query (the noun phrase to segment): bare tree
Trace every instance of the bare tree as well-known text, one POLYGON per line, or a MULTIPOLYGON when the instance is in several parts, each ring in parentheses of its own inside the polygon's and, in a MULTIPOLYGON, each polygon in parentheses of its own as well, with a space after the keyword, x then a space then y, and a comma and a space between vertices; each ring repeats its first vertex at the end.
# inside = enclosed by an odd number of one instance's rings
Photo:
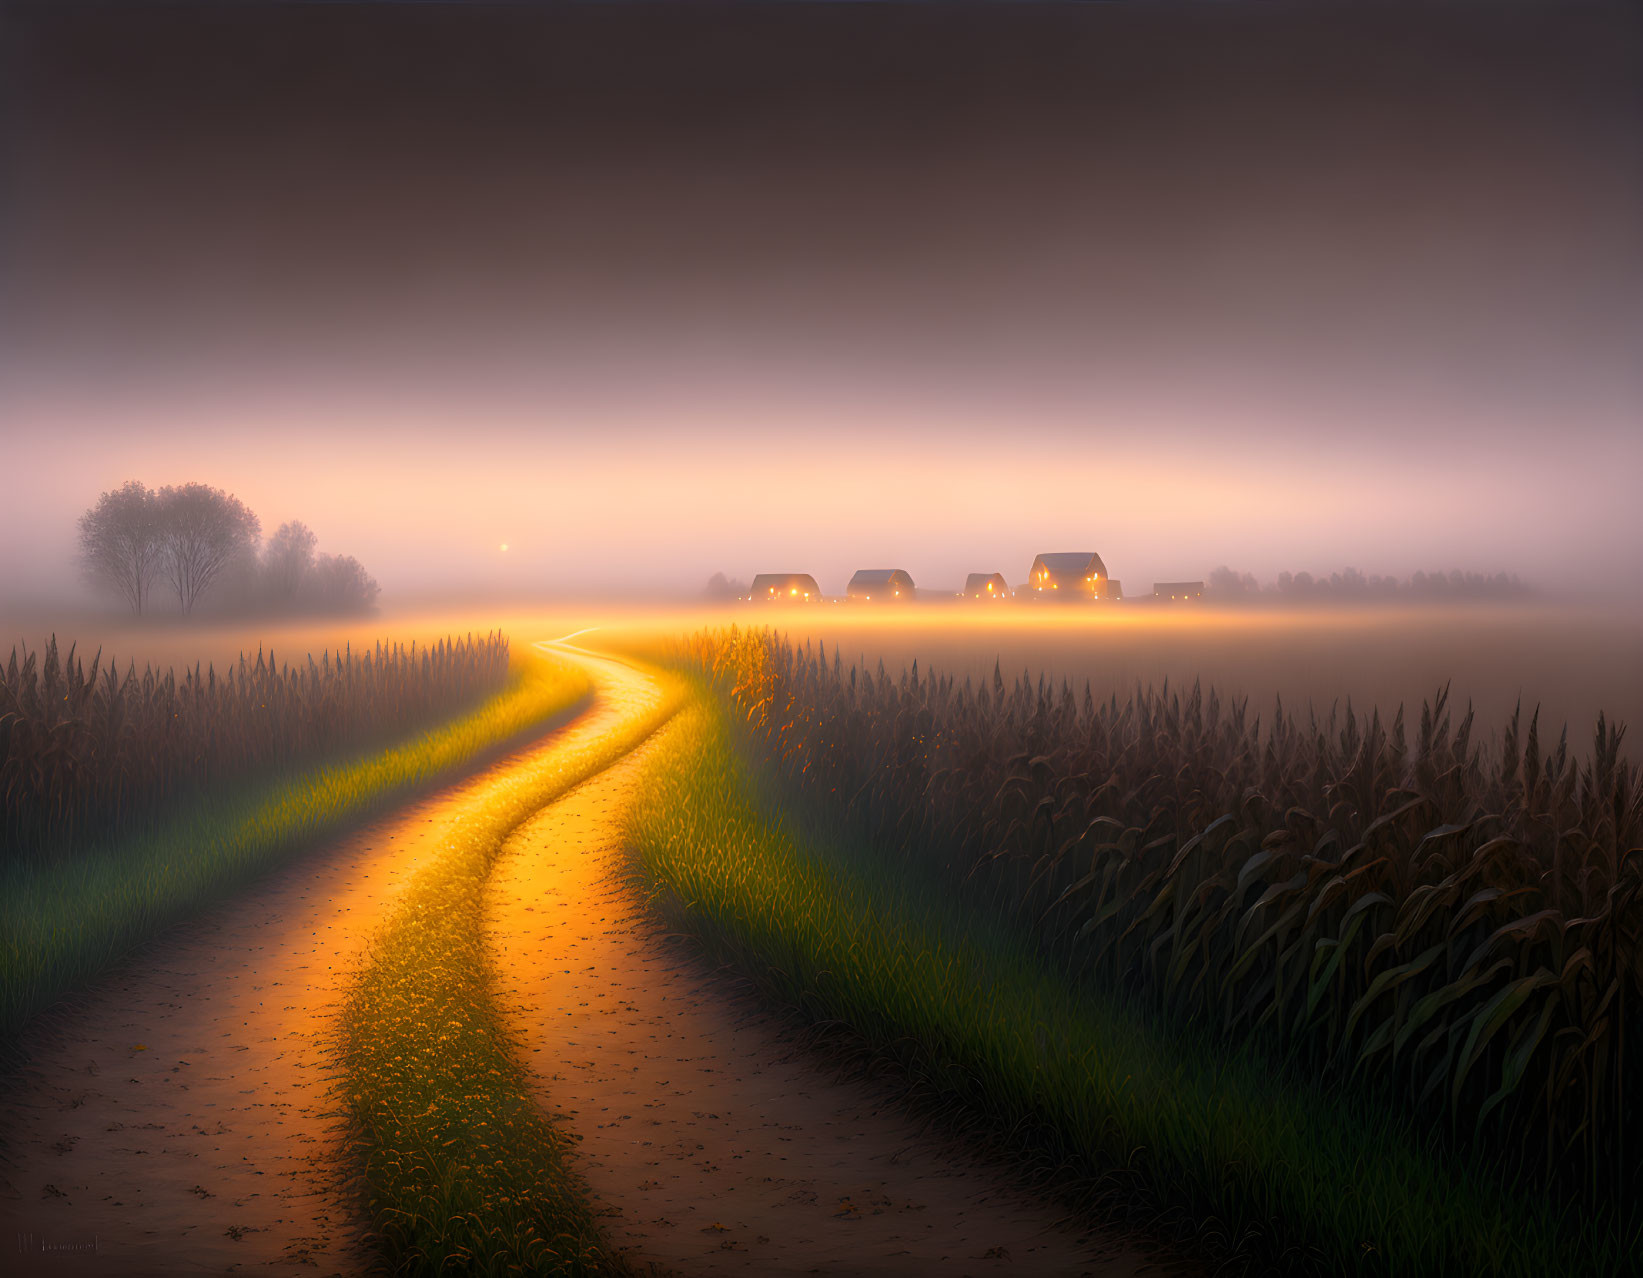
POLYGON ((162 550, 155 494, 138 481, 129 481, 120 488, 102 494, 95 505, 79 518, 79 531, 83 565, 90 580, 121 595, 134 613, 141 615, 154 578, 161 566, 162 550))
POLYGON ((288 521, 280 526, 268 542, 263 559, 264 578, 269 595, 278 603, 287 604, 294 600, 304 580, 314 566, 317 536, 301 521, 288 521))
POLYGON ((260 534, 260 521, 240 500, 206 484, 190 483, 161 489, 158 498, 158 510, 166 571, 185 615, 191 614, 198 600, 227 565, 240 559, 253 548, 260 534))

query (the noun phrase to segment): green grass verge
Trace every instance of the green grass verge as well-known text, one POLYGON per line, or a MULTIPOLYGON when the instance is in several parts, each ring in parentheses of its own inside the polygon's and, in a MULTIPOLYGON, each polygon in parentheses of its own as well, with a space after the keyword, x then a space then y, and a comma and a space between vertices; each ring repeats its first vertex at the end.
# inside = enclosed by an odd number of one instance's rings
POLYGON ((375 1241, 392 1272, 411 1274, 623 1274, 625 1262, 603 1249, 584 1187, 565 1162, 569 1138, 555 1128, 532 1099, 527 1075, 494 999, 494 974, 482 941, 483 885, 508 836, 547 804, 637 746, 675 711, 683 694, 677 684, 660 684, 654 704, 641 707, 601 737, 570 737, 549 768, 512 777, 454 821, 439 855, 415 875, 373 948, 370 962, 343 1016, 342 1063, 348 1101, 356 1126, 375 1241))
POLYGON ((70 991, 84 987, 144 942, 303 849, 445 777, 573 708, 589 694, 589 680, 573 667, 533 655, 524 660, 506 688, 471 713, 400 744, 345 763, 259 781, 201 802, 137 835, 57 863, 13 865, 0 876, 0 1041, 12 1040, 26 1022, 70 991))
POLYGON ((762 800, 762 781, 738 754, 731 728, 706 700, 679 718, 630 819, 628 842, 663 914, 807 1018, 847 1025, 862 1048, 895 1061, 924 1092, 997 1133, 1031 1133, 1032 1148, 1052 1166, 1078 1168, 1087 1187, 1121 1199, 1128 1212, 1193 1243, 1208 1258, 1259 1271, 1540 1278, 1625 1272, 1639 1243, 1635 1224, 1557 1219, 1539 1204, 1506 1194, 1476 1170, 1443 1161, 1411 1131, 1274 1072, 1255 1058, 1187 1038, 1050 970, 1005 933, 950 901, 915 895, 891 861, 838 845, 762 800))

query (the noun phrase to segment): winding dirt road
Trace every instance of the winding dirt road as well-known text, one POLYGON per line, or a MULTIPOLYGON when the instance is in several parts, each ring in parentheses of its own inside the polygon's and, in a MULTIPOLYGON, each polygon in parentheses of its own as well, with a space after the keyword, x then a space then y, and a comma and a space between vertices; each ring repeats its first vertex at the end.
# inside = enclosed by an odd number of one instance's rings
MULTIPOLYGON (((517 832, 489 887, 487 935, 543 1101, 582 1138, 582 1169, 603 1205, 612 1243, 682 1274, 1132 1274, 1147 1268, 1136 1252, 1057 1226, 1053 1213, 1012 1193, 994 1172, 925 1137, 859 1087, 835 1080, 790 1050, 776 1026, 660 934, 622 881, 618 827, 648 746, 555 802, 517 832)), ((32 1036, 29 1064, 0 1088, 0 1228, 8 1254, 3 1272, 136 1275, 361 1273, 371 1264, 355 1189, 346 1179, 331 1071, 334 1018, 396 896, 453 822, 524 771, 551 768, 562 753, 654 702, 655 686, 623 663, 570 650, 598 682, 594 706, 527 749, 318 851, 168 938, 32 1036)))

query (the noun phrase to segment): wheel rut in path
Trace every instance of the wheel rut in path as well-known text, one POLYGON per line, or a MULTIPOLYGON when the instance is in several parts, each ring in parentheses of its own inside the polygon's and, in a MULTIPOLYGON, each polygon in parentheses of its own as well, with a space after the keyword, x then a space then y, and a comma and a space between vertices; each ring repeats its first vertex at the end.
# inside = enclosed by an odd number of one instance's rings
POLYGON ((579 1138, 577 1163, 597 1198, 609 1242, 634 1260, 684 1275, 1097 1275, 1101 1278, 1166 1271, 1125 1240, 1059 1224, 1057 1212, 1017 1191, 998 1170, 918 1131, 893 1103, 860 1084, 839 1080, 784 1039, 780 1026, 663 932, 625 880, 619 826, 653 742, 568 794, 514 832, 487 886, 486 935, 501 983, 499 1004, 519 1035, 543 1105, 579 1138))
POLYGON ((364 1272, 373 1262, 355 1188, 342 1182, 342 1118, 331 1075, 335 1020, 374 934, 406 883, 461 815, 522 774, 554 766, 564 744, 607 730, 632 704, 597 703, 564 726, 482 771, 331 842, 165 937, 29 1036, 27 1064, 0 1085, 0 1272, 156 1276, 241 1273, 323 1275, 364 1272), (23 1255, 16 1236, 82 1250, 23 1255))

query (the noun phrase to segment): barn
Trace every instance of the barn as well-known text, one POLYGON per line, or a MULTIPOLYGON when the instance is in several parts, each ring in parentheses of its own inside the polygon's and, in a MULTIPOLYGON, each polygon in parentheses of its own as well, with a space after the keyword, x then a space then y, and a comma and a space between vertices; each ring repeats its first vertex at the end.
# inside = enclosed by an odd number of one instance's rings
POLYGON ((1054 552, 1036 556, 1030 571, 1028 584, 1031 597, 1051 599, 1102 599, 1110 597, 1110 581, 1103 562, 1096 552, 1054 552))
POLYGON ((813 575, 798 573, 767 573, 755 575, 748 598, 753 602, 818 603, 823 599, 813 575))
POLYGON ((858 570, 850 580, 847 587, 848 599, 863 601, 896 601, 911 602, 914 598, 915 587, 913 580, 908 573, 900 569, 858 570))
POLYGON ((999 600, 1008 598, 1010 593, 1005 577, 1000 573, 970 573, 967 577, 963 595, 972 599, 984 599, 999 600))

